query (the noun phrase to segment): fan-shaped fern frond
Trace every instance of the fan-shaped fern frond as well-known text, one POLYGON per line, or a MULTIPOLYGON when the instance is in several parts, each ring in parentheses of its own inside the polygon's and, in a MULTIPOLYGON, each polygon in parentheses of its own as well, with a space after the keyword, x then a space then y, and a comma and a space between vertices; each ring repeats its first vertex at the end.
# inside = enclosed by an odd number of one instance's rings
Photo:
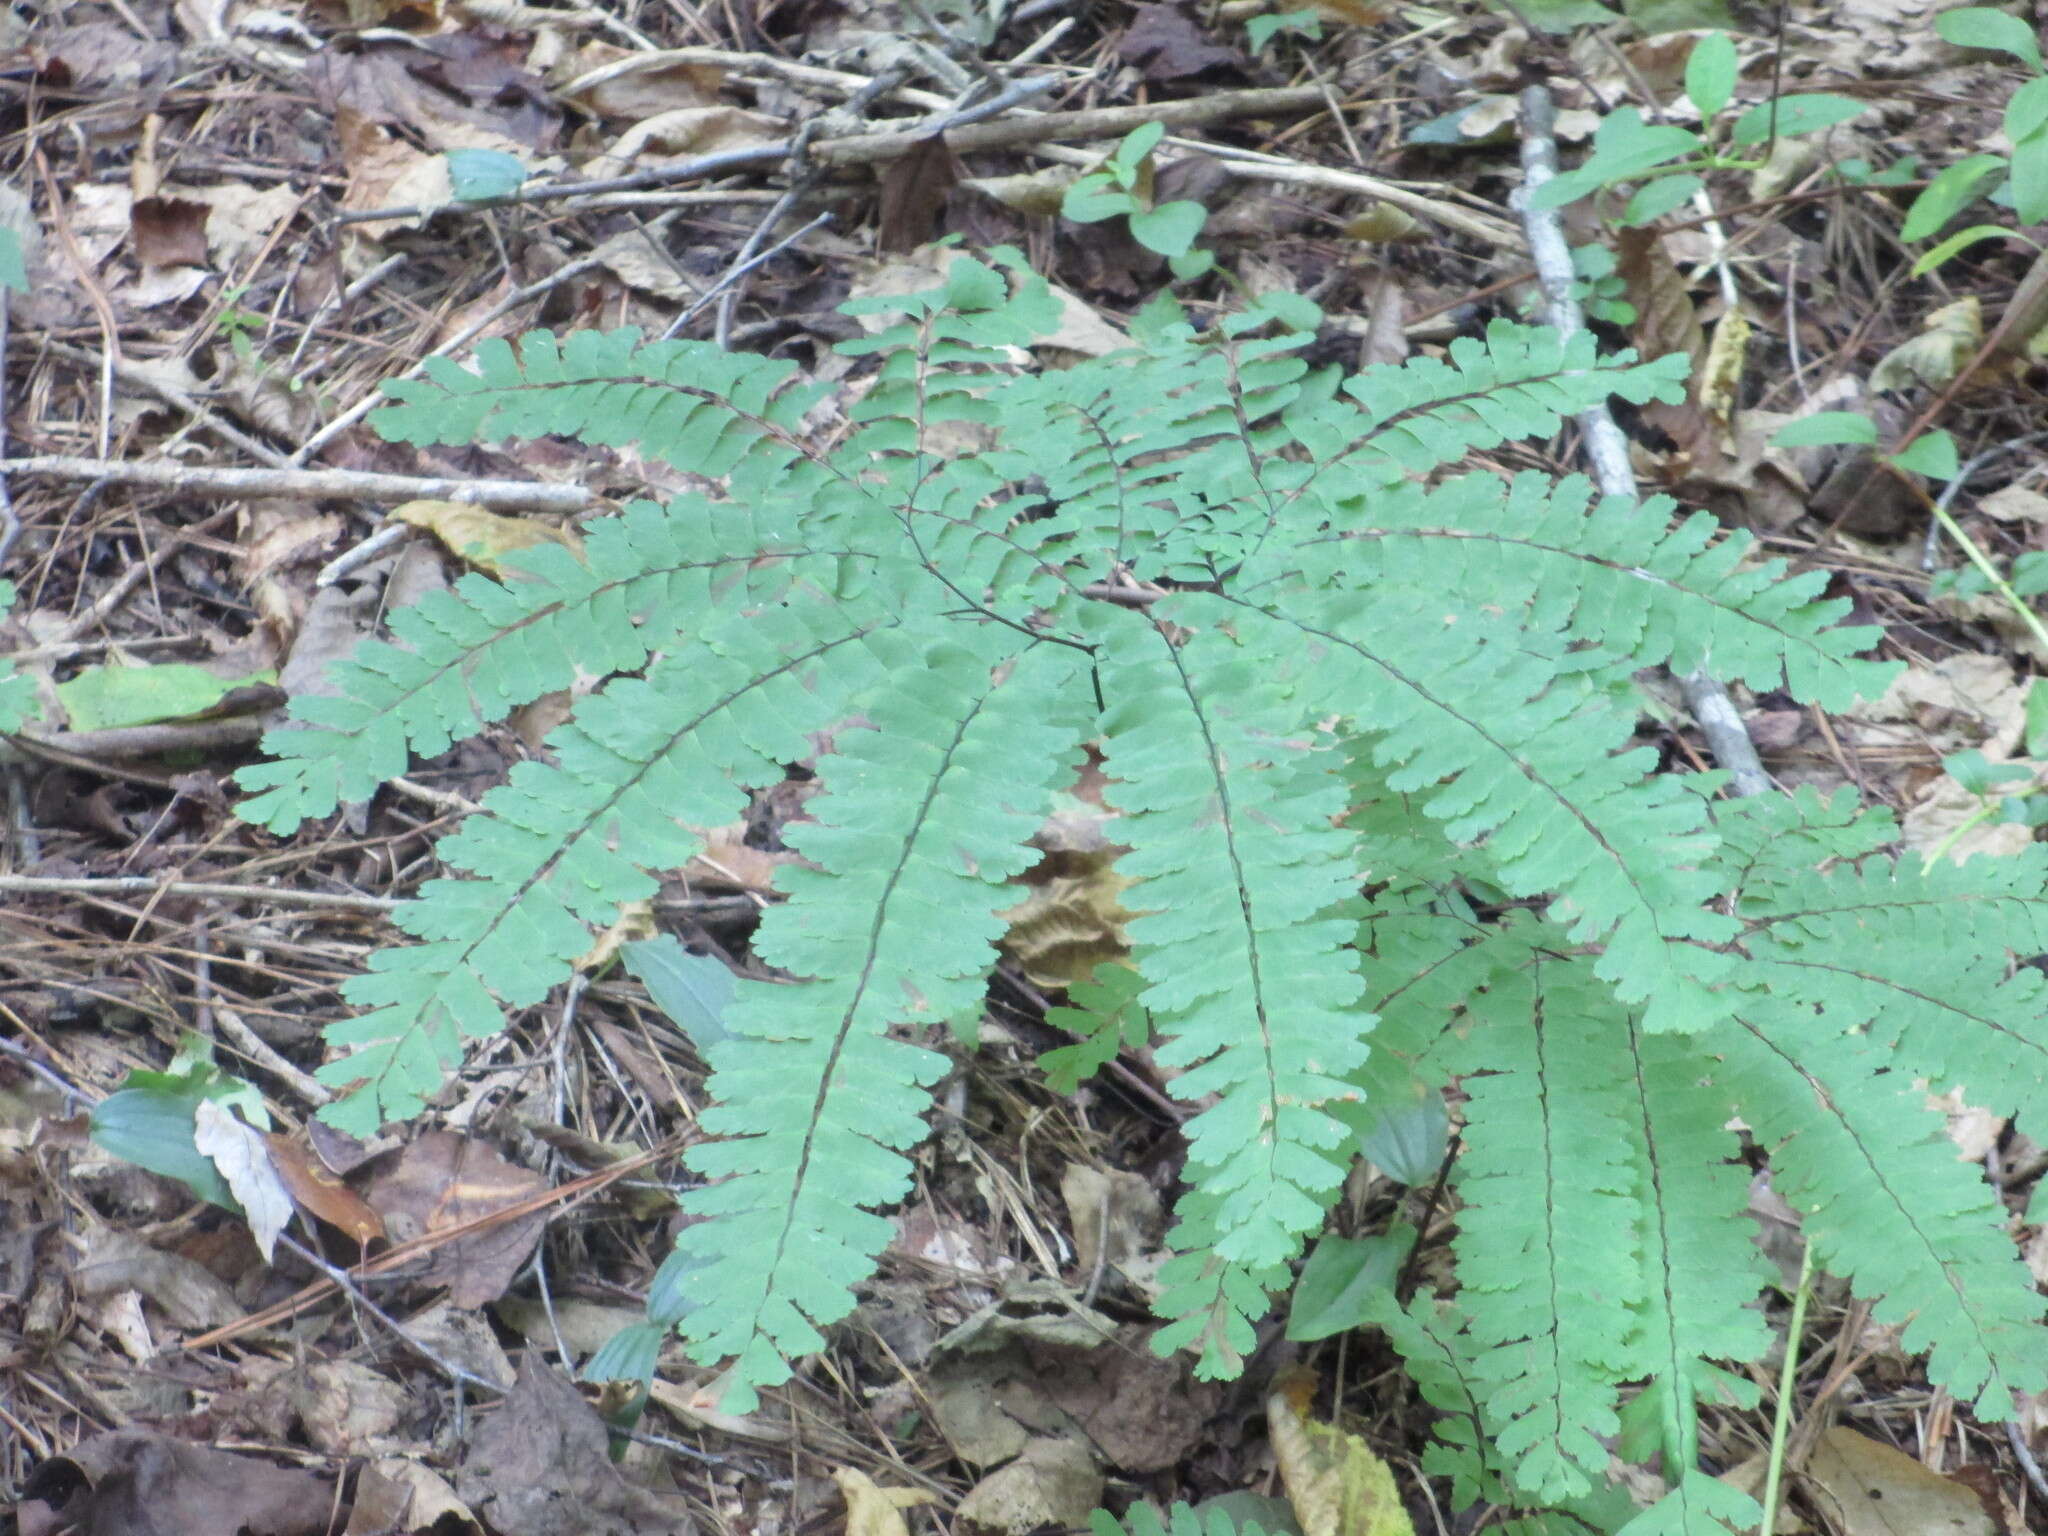
MULTIPOLYGON (((2040 978, 2018 965, 2048 945, 2040 862, 1917 871, 1890 863, 1890 823, 1810 794, 1726 807, 1634 745, 1636 669, 1669 662, 1836 705, 1883 682, 1814 576, 1793 577, 1708 521, 1591 497, 1584 483, 1452 473, 1471 450, 1545 433, 1605 396, 1676 398, 1684 362, 1600 359, 1589 341, 1501 323, 1433 358, 1346 378, 1305 364, 1312 307, 1271 297, 1205 334, 1150 311, 1130 353, 1036 373, 1018 349, 1058 319, 1047 288, 1011 259, 957 263, 940 289, 853 306, 870 323, 835 431, 813 432, 829 400, 784 365, 620 333, 498 344, 395 389, 379 429, 408 443, 550 433, 639 446, 703 482, 664 508, 641 502, 586 529, 588 555, 535 554, 509 583, 470 577, 357 654, 243 777, 246 815, 284 832, 553 689, 578 688, 573 717, 441 848, 451 870, 399 916, 414 939, 350 982, 325 1080, 362 1087, 328 1115, 357 1129, 416 1112, 463 1046, 568 977, 602 926, 799 760, 824 782, 753 944, 790 982, 743 984, 713 1066, 686 1225, 651 1303, 744 1404, 822 1342, 878 1259, 938 1075, 937 1032, 975 1014, 1032 832, 1092 744, 1119 820, 1136 975, 1115 1006, 1153 1023, 1174 1094, 1196 1105, 1155 1344, 1197 1348, 1209 1373, 1236 1366, 1388 1098, 1461 1081, 1466 1094, 1456 1303, 1374 1311, 1453 1427, 1433 1465, 1473 1498, 1562 1501, 1527 1530, 1622 1524, 1603 1476, 1617 1425, 1655 1430, 1674 1488, 1631 1529, 1702 1533, 1752 1508, 1694 1468, 1698 1404, 1734 1394, 1764 1346, 1731 1117, 1750 1125, 1817 1250, 1932 1350, 1938 1378, 1991 1414, 2048 1379, 2048 1332, 1989 1195, 1918 1117, 1916 1075, 2039 1120, 2048 1065, 2040 978)), ((643 1335, 609 1358, 653 1359, 643 1335)))

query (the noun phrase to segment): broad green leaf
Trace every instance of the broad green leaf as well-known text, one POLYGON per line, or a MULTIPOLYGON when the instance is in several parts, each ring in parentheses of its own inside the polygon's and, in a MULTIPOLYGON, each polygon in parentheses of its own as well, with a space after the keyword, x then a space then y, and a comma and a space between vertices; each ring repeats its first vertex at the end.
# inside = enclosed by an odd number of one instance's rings
POLYGON ((2006 168, 2004 157, 1980 153, 1958 161, 1939 172, 1918 195, 1909 209, 1901 229, 1901 238, 1909 243, 1932 237, 1958 213, 1986 190, 2006 168))
POLYGON ((238 1213, 242 1210, 220 1168, 196 1145, 198 1107, 203 1101, 222 1108, 239 1107, 262 1128, 270 1124, 260 1098, 250 1085, 223 1073, 213 1064, 210 1041, 188 1032, 168 1071, 131 1070, 120 1087, 92 1109, 89 1133, 94 1142, 113 1155, 185 1184, 200 1199, 238 1213))
POLYGON ((1731 135, 1731 142, 1739 148, 1760 144, 1774 132, 1780 137, 1793 137, 1820 131, 1854 119, 1869 109, 1869 103, 1838 95, 1815 94, 1783 97, 1777 100, 1774 118, 1771 102, 1761 103, 1745 112, 1737 121, 1731 135))
POLYGON ((1165 136, 1165 125, 1153 120, 1128 133, 1111 157, 1113 163, 1133 173, 1165 136))
POLYGON ((1415 1243, 1415 1229, 1399 1222, 1389 1233, 1354 1240, 1327 1235, 1317 1242, 1295 1288, 1285 1336, 1294 1341, 1310 1342, 1363 1326, 1375 1313, 1374 1301, 1389 1295, 1404 1260, 1415 1243))
POLYGON ((1971 226, 1955 233, 1921 255, 1910 268, 1910 275, 1917 277, 1936 269, 1962 250, 1972 245, 1989 240, 2022 238, 2006 226, 1986 224, 1971 226))
MULTIPOLYGON (((2021 223, 2030 226, 2048 221, 2048 125, 2036 129, 2026 138, 2015 143, 2010 172, 2010 183, 2014 210, 2021 223)), ((2047 80, 2035 84, 2048 85, 2047 80)))
POLYGON ((1845 444, 1875 445, 1878 440, 1877 428, 1870 418, 1859 413, 1843 411, 1823 411, 1800 418, 1779 429, 1771 438, 1771 445, 1776 448, 1845 444))
POLYGON ((1997 8, 1972 6, 1944 11, 1935 18, 1936 30, 1941 37, 1958 46, 2000 51, 2019 58, 2038 71, 2043 68, 2043 56, 2032 24, 1997 8))
POLYGON ((196 665, 177 663, 142 665, 115 661, 92 665, 55 689, 74 731, 94 731, 183 719, 205 713, 237 687, 275 681, 275 673, 268 671, 227 679, 196 665))
POLYGON ((28 287, 23 247, 20 235, 14 230, 0 225, 0 285, 19 293, 27 293, 28 287))
POLYGON ((1262 51, 1275 35, 1283 31, 1292 32, 1314 41, 1321 41, 1322 33, 1319 13, 1312 8, 1255 16, 1246 23, 1248 39, 1254 51, 1262 51))
POLYGON ((1954 478, 1959 469, 1959 458, 1953 439, 1945 429, 1937 429, 1927 433, 1908 446, 1905 450, 1892 456, 1895 464, 1900 468, 1927 475, 1931 478, 1945 481, 1954 478))
POLYGON ((1424 1184, 1439 1174, 1448 1143, 1448 1114, 1441 1092, 1417 1080, 1410 1097, 1383 1104, 1375 1117, 1357 1131, 1362 1155, 1392 1178, 1410 1186, 1424 1184))
POLYGON ((652 1380, 661 1350, 671 1336, 671 1329, 647 1320, 628 1325, 617 1332, 593 1353, 580 1372, 582 1380, 594 1382, 627 1381, 648 1382, 652 1380))
POLYGON ((1131 194, 1117 187, 1105 175, 1090 175, 1082 178, 1069 187, 1063 198, 1061 212, 1064 217, 1079 223, 1095 223, 1133 211, 1137 205, 1131 194))
POLYGON ((517 191, 527 178, 526 166, 515 156, 502 151, 474 148, 459 148, 446 151, 445 155, 452 192, 457 201, 473 202, 505 197, 517 191))
POLYGON ((1149 210, 1132 213, 1129 222, 1130 233, 1140 244, 1162 255, 1175 258, 1187 254, 1206 219, 1206 210, 1197 202, 1183 200, 1165 203, 1149 210))
MULTIPOLYGON (((2016 163, 2027 154, 2026 143, 2048 130, 2048 75, 2023 83, 2008 102, 2004 118, 2004 130, 2014 146, 2014 159, 2016 163)), ((2048 153, 2048 148, 2035 145, 2033 153, 2048 153)))
POLYGON ((1630 200, 1623 215, 1622 223, 1632 226, 1647 224, 1690 201, 1704 185, 1700 177, 1687 174, 1662 177, 1643 186, 1630 200))
POLYGON ((1668 32, 1710 30, 1739 30, 1741 26, 1724 0, 1624 0, 1623 8, 1628 18, 1640 32, 1649 37, 1668 32))
POLYGON ((1720 112, 1732 98, 1740 69, 1735 43, 1726 33, 1717 31, 1708 34, 1696 43, 1688 57, 1685 73, 1685 88, 1687 96, 1704 120, 1710 120, 1720 112))
POLYGON ((724 1041, 730 1035, 723 1019, 737 989, 732 971, 715 957, 687 952, 676 937, 666 934, 656 938, 631 942, 621 946, 621 955, 628 969, 646 985, 653 1001, 702 1054, 724 1041))
POLYGON ((2048 679, 2037 676, 2030 681, 2025 705, 2024 742, 2026 756, 2037 760, 2048 758, 2048 679))

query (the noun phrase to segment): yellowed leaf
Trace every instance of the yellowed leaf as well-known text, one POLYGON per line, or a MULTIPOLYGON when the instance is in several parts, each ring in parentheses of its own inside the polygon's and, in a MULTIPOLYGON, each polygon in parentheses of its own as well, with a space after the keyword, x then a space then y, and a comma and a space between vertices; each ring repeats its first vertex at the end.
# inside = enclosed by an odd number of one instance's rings
POLYGON ((1124 925, 1133 914, 1121 905, 1120 894, 1134 882, 1115 871, 1115 861, 1128 849, 1112 839, 1117 818, 1077 795, 1047 819, 1030 841, 1045 857, 1017 880, 1028 891, 1024 900, 999 914, 1009 926, 999 946, 1018 963, 1035 985, 1060 988, 1090 978, 1099 964, 1123 959, 1129 948, 1124 925))
POLYGON ((625 943, 652 938, 657 934, 651 901, 628 902, 622 907, 619 917, 600 934, 590 950, 576 960, 575 969, 579 974, 593 975, 605 969, 617 955, 619 950, 625 943))
POLYGON ((1874 391, 1902 390, 1918 385, 1938 389, 1953 380, 1959 368, 1978 350, 1983 338, 1981 307, 1974 295, 1933 310, 1922 323, 1921 333, 1896 347, 1876 364, 1869 377, 1869 387, 1874 391))
POLYGON ((494 577, 503 578, 510 573, 502 558, 509 553, 550 542, 560 544, 581 558, 581 540, 572 532, 520 517, 496 514, 467 503, 426 499, 403 503, 388 514, 394 519, 433 533, 447 548, 494 577))
POLYGON ((1739 311, 1732 310, 1725 314, 1715 328, 1696 387, 1702 408, 1725 428, 1731 421, 1737 406, 1751 328, 1749 322, 1739 311))
POLYGON ((846 1536, 909 1536, 902 1510, 933 1501, 933 1495, 928 1490, 880 1487, 858 1469, 838 1468, 831 1473, 845 1499, 847 1507, 846 1536))
POLYGON ((1305 1536, 1415 1536, 1389 1467, 1358 1436, 1307 1416, 1315 1385, 1313 1374, 1297 1366, 1281 1373, 1267 1402, 1269 1436, 1286 1491, 1305 1536))

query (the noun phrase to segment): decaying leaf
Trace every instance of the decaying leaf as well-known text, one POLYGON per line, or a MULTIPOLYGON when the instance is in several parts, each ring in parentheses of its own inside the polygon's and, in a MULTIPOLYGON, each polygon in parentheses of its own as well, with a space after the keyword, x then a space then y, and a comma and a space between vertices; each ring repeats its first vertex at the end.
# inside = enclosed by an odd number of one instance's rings
POLYGON ((406 502, 391 510, 389 517, 433 533, 449 550, 500 580, 512 573, 503 558, 511 552, 554 542, 581 556, 582 542, 574 532, 521 517, 493 513, 468 503, 425 499, 406 502))
POLYGON ((1298 1366, 1281 1373, 1267 1402, 1269 1436, 1287 1494, 1306 1536, 1415 1536, 1389 1467, 1356 1435, 1307 1416, 1316 1383, 1313 1374, 1298 1366))
POLYGON ((846 1536, 909 1536, 908 1526, 903 1517, 902 1510, 934 1501, 934 1495, 927 1489, 883 1488, 856 1468, 835 1468, 831 1474, 846 1502, 846 1536))
POLYGON ((271 1161, 264 1134, 240 1120, 228 1107, 211 1098, 199 1100, 194 1107, 194 1147, 213 1162, 242 1206, 252 1234, 267 1263, 272 1260, 276 1239, 293 1214, 293 1201, 271 1161))
POLYGON ((1938 389, 1951 382, 1960 368, 1978 351, 1983 339, 1981 305, 1974 294, 1935 310, 1926 317, 1920 333, 1888 352, 1871 371, 1869 382, 1874 391, 1911 389, 1916 386, 1938 389))
POLYGON ((1849 1536, 1900 1536, 1904 1533, 1938 1533, 1942 1536, 1992 1536, 1996 1528, 1973 1490, 1935 1472, 1913 1458, 1842 1425, 1825 1430, 1806 1467, 1809 1490, 1829 1517, 1833 1528, 1849 1536))

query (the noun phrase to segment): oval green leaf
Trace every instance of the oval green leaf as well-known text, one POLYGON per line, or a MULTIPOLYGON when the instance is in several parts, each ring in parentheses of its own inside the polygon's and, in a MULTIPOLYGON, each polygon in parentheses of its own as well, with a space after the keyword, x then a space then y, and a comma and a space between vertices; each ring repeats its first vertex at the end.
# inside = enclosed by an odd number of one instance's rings
POLYGON ((1685 72, 1685 93, 1704 120, 1710 120, 1725 108, 1732 97, 1739 71, 1737 52, 1734 42, 1726 33, 1716 31, 1708 34, 1697 43, 1688 57, 1685 72))
POLYGON ((1855 412, 1829 411, 1815 413, 1787 424, 1772 436, 1771 447, 1778 448, 1847 444, 1874 445, 1877 441, 1877 428, 1869 418, 1855 412))

